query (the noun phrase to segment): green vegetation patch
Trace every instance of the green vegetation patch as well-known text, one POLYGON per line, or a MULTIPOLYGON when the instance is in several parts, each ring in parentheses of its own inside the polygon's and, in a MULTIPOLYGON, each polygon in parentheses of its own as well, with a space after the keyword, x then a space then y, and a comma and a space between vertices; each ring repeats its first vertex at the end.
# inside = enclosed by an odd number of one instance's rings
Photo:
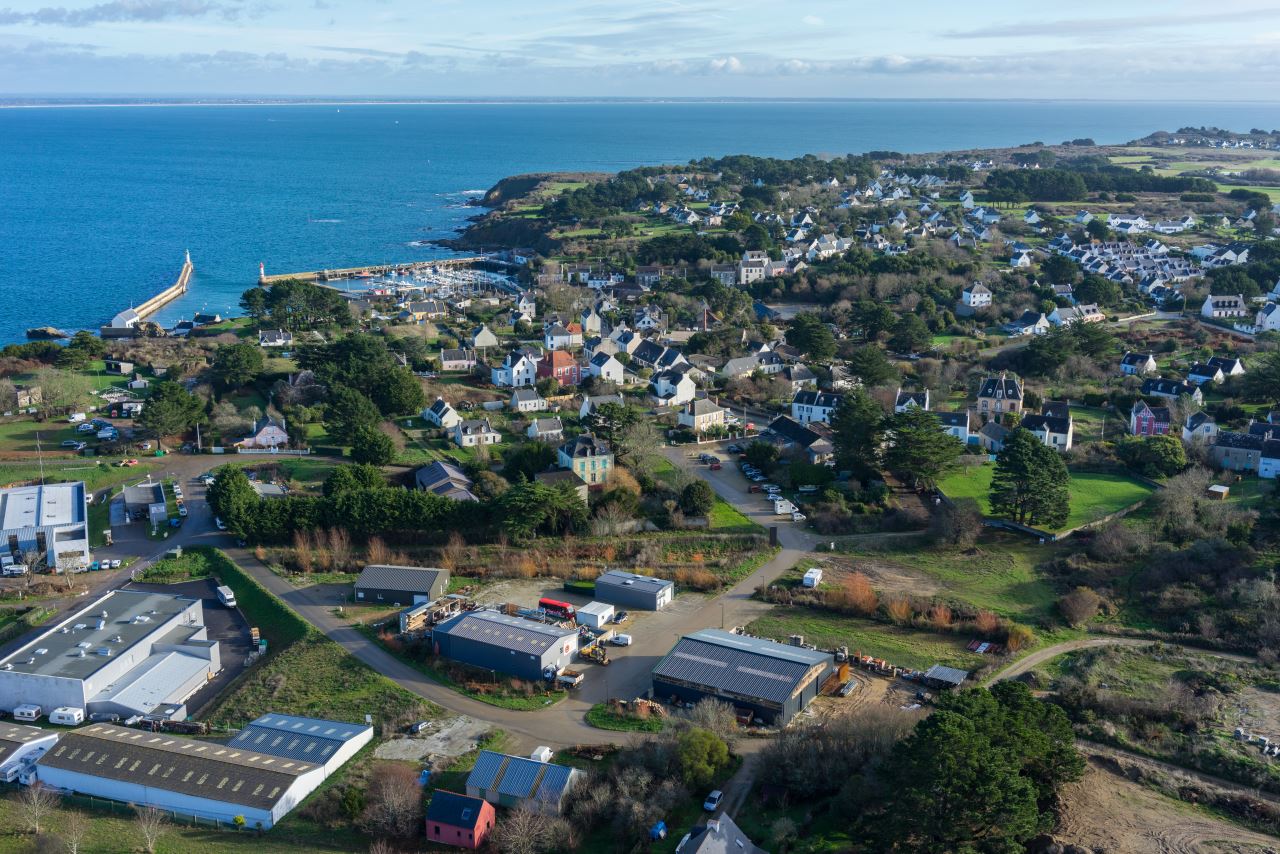
POLYGON ((597 703, 586 712, 585 717, 588 724, 599 729, 628 732, 660 732, 664 726, 664 722, 661 718, 653 717, 642 718, 631 714, 623 713, 614 710, 604 703, 597 703))
POLYGON ((847 646, 851 654, 857 652, 886 660, 896 665, 916 669, 925 669, 934 664, 942 664, 973 670, 982 663, 982 657, 966 651, 964 638, 875 622, 799 607, 783 607, 757 619, 747 626, 747 631, 752 634, 784 642, 793 634, 803 635, 805 642, 826 649, 847 646))
MULTIPOLYGON (((1124 509, 1150 496, 1155 489, 1130 476, 1091 472, 1072 472, 1069 486, 1071 507, 1067 522, 1059 530, 1069 530, 1124 509)), ((964 468, 945 477, 938 484, 940 490, 953 500, 974 499, 984 515, 991 515, 989 496, 994 469, 994 465, 986 465, 964 468)))

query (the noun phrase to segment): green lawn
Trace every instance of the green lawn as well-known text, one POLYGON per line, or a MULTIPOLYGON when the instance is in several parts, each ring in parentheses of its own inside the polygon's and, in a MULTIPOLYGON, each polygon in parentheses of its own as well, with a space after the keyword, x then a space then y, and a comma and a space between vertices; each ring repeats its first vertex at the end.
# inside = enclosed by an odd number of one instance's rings
POLYGON ((615 713, 605 703, 597 703, 585 715, 586 722, 596 728, 614 731, 633 732, 660 732, 664 726, 663 719, 656 717, 642 718, 615 713))
POLYGON ((857 652, 886 660, 897 666, 922 669, 938 663, 972 670, 982 663, 982 657, 966 650, 965 645, 970 638, 960 634, 949 635, 902 627, 800 607, 781 607, 747 625, 748 633, 784 642, 793 634, 803 635, 806 642, 825 649, 846 645, 851 654, 857 652))
POLYGON ((1257 192, 1269 196, 1273 202, 1280 202, 1280 188, 1272 187, 1250 186, 1238 185, 1218 184, 1218 188, 1220 192, 1226 193, 1236 189, 1244 189, 1253 192, 1257 192))
MULTIPOLYGON (((1135 479, 1121 475, 1086 472, 1077 472, 1071 474, 1070 489, 1071 508, 1066 523, 1054 531, 1068 530, 1124 508, 1149 496, 1155 490, 1135 479)), ((994 466, 987 464, 976 467, 965 467, 943 479, 939 484, 940 490, 951 499, 975 499, 984 515, 991 515, 989 495, 994 466)))
POLYGON ((709 524, 710 530, 720 533, 763 533, 763 527, 752 521, 746 516, 733 506, 729 504, 717 495, 709 517, 709 524))
POLYGON ((85 434, 78 433, 74 426, 63 421, 47 421, 42 423, 26 420, 0 423, 0 453, 9 452, 35 452, 39 449, 48 456, 56 456, 60 454, 75 455, 72 449, 62 447, 60 443, 66 440, 87 441, 85 434), (39 441, 39 448, 37 446, 37 436, 39 441))
MULTIPOLYGON (((46 462, 43 468, 43 474, 46 482, 52 483, 56 482, 83 481, 88 489, 97 490, 110 485, 145 479, 148 470, 158 462, 153 458, 143 458, 138 466, 125 468, 110 465, 106 463, 83 459, 73 462, 46 462)), ((0 486, 40 480, 42 467, 36 462, 0 462, 0 486)))

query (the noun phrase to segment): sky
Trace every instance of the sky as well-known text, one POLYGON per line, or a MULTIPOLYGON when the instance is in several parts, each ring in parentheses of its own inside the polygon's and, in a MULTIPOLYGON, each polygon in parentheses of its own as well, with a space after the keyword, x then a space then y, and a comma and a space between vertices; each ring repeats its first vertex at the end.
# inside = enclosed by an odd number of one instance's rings
POLYGON ((652 0, 624 3, 584 0, 0 0, 0 96, 14 96, 557 97, 725 97, 1024 98, 1142 100, 1276 100, 1280 75, 1280 3, 1275 0, 1080 0, 1029 4, 1023 0, 868 2, 864 0, 652 0))

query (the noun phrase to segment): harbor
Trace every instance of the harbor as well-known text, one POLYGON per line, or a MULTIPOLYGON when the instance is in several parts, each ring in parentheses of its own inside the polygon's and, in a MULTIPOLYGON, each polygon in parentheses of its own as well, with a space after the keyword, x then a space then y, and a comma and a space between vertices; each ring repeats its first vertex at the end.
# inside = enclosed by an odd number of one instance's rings
POLYGON ((444 298, 474 297, 494 291, 511 295, 520 292, 520 287, 508 271, 519 268, 517 263, 486 256, 468 257, 312 271, 268 275, 261 263, 258 280, 260 286, 267 287, 283 281, 294 280, 310 282, 339 291, 349 296, 365 295, 384 296, 413 292, 444 298))
POLYGON ((132 337, 137 334, 137 327, 149 317, 165 306, 187 293, 194 270, 189 251, 184 255, 184 261, 179 275, 173 284, 136 307, 131 307, 117 313, 108 324, 100 327, 100 335, 104 338, 115 338, 132 337))

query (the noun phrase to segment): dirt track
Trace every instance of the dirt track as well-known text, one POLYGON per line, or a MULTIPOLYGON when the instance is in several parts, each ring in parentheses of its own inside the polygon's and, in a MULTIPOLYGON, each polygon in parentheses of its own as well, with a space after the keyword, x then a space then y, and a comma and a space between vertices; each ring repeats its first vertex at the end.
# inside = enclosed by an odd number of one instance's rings
MULTIPOLYGON (((1065 653, 1086 648, 1102 646, 1149 646, 1157 641, 1149 639, 1107 636, 1068 641, 1038 650, 1016 661, 988 677, 983 684, 988 687, 998 681, 1014 678, 1033 669, 1043 663, 1065 653)), ((1241 662, 1255 662, 1252 657, 1237 654, 1189 647, 1184 647, 1188 650, 1199 654, 1241 662)))
POLYGON ((1060 826, 1054 836, 1060 841, 1111 852, 1154 852, 1158 854, 1223 854, 1227 852, 1280 852, 1280 840, 1213 817, 1208 813, 1167 797, 1090 762, 1082 780, 1067 787, 1063 794, 1060 826))

